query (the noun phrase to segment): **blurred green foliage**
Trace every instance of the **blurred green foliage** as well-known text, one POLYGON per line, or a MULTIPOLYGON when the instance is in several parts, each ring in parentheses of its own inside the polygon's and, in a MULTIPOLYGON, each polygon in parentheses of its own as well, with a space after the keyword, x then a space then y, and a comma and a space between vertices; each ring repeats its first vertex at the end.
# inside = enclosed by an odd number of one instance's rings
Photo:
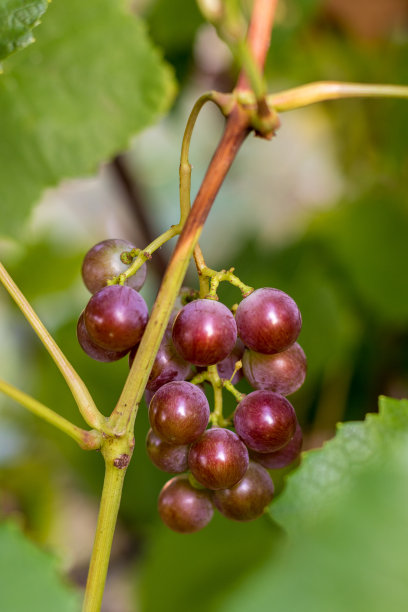
MULTIPOLYGON (((309 453, 271 509, 271 515, 297 536, 287 541, 269 517, 245 526, 216 517, 207 530, 189 537, 170 533, 157 521, 157 494, 167 477, 152 466, 143 449, 148 426, 146 405, 141 405, 137 421, 135 453, 126 477, 120 522, 130 544, 134 583, 136 608, 148 612, 200 610, 223 612, 242 609, 308 611, 405 609, 407 602, 405 560, 407 454, 399 445, 407 434, 407 403, 385 400, 381 416, 342 426, 336 438, 321 451, 309 453)), ((276 286, 293 296, 302 311, 303 327, 300 341, 308 356, 309 372, 305 385, 292 399, 305 430, 319 441, 332 434, 337 420, 361 419, 375 408, 378 394, 408 395, 408 290, 405 278, 408 258, 407 153, 408 126, 406 102, 346 100, 321 105, 321 112, 330 124, 338 167, 346 184, 340 201, 311 214, 304 230, 290 241, 264 246, 251 228, 236 248, 233 260, 238 276, 255 287, 276 286)), ((38 43, 9 59, 0 86, 0 107, 5 127, 0 179, 6 199, 2 201, 0 233, 20 225, 44 186, 58 182, 64 176, 82 174, 126 145, 133 133, 155 120, 169 103, 172 78, 147 39, 142 25, 112 4, 76 3, 67 7, 55 0, 38 31, 38 43)), ((320 79, 405 83, 408 52, 406 27, 365 38, 346 26, 323 0, 282 0, 266 68, 270 91, 320 79)), ((87 498, 98 502, 104 470, 99 454, 83 452, 70 440, 7 401, 1 418, 27 433, 25 444, 0 469, 0 512, 7 514, 6 496, 12 497, 29 535, 46 544, 52 521, 50 509, 67 472, 87 498)), ((108 365, 94 362, 79 349, 75 333, 77 317, 88 296, 79 286, 80 247, 62 248, 41 234, 21 241, 19 256, 9 255, 6 263, 20 286, 44 318, 50 317, 54 336, 88 385, 100 409, 107 415, 115 404, 128 371, 126 361, 108 365)), ((191 0, 159 1, 146 3, 145 18, 150 36, 177 71, 180 99, 194 83, 209 82, 196 65, 194 46, 198 30, 207 26, 191 0)), ((14 343, 20 356, 20 387, 80 425, 81 420, 66 385, 22 317, 14 343)), ((236 289, 221 288, 221 296, 229 305, 238 300, 236 289)), ((232 74, 213 74, 214 83, 228 84, 232 74)), ((287 117, 282 116, 283 128, 273 145, 279 147, 287 117)), ((150 147, 160 147, 163 142, 152 137, 150 147)), ((226 413, 233 410, 233 400, 227 399, 226 413)), ((148 199, 154 187, 144 182, 148 199)), ((13 309, 5 296, 1 307, 13 309)), ((11 539, 18 553, 21 544, 11 539)), ((256 175, 246 179, 256 185, 256 175)))
POLYGON ((0 577, 1 581, 0 598, 0 609, 11 612, 19 612, 27 609, 33 612, 78 612, 80 608, 79 594, 65 584, 58 575, 55 559, 48 554, 38 549, 23 536, 16 526, 11 523, 0 524, 0 577))

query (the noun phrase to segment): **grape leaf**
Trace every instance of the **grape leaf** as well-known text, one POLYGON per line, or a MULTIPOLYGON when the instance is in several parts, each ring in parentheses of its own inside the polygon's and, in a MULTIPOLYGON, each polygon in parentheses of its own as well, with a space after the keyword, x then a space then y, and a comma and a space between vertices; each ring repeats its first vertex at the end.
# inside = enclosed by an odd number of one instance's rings
POLYGON ((281 496, 270 506, 270 515, 290 532, 295 532, 304 528, 305 524, 318 523, 324 514, 332 512, 342 498, 347 487, 351 486, 358 472, 373 461, 378 461, 378 457, 388 449, 389 441, 393 442, 400 435, 408 435, 408 400, 397 400, 380 396, 379 405, 379 414, 368 414, 364 422, 351 422, 338 425, 337 435, 325 444, 322 449, 314 450, 303 454, 301 466, 289 476, 286 487, 281 496))
POLYGON ((32 34, 32 29, 40 23, 40 17, 46 12, 50 0, 2 0, 0 8, 0 60, 5 58, 12 53, 27 46, 35 40, 32 34))
POLYGON ((0 609, 4 611, 22 612, 28 610, 35 612, 78 612, 80 608, 79 598, 76 592, 63 583, 57 571, 55 560, 49 555, 39 549, 20 532, 16 525, 9 523, 0 524, 0 609))
POLYGON ((0 225, 2 233, 16 232, 44 188, 58 184, 62 178, 83 175, 94 171, 98 164, 128 146, 132 136, 152 122, 168 107, 174 92, 174 83, 171 73, 149 41, 143 24, 137 17, 125 13, 122 2, 106 0, 70 1, 54 0, 50 6, 45 22, 38 28, 36 44, 9 58, 5 65, 5 73, 0 81, 0 122, 2 137, 0 144, 0 178, 1 192, 0 225))
POLYGON ((368 464, 361 473, 353 479, 353 486, 341 496, 333 512, 297 536, 280 556, 279 563, 272 559, 235 591, 225 599, 224 604, 217 608, 217 612, 242 612, 252 609, 268 611, 273 601, 273 610, 297 612, 364 612, 383 612, 387 610, 406 610, 408 605, 408 566, 406 562, 406 552, 408 544, 408 519, 406 510, 408 502, 408 489, 406 485, 408 470, 408 458, 407 435, 403 444, 395 442, 395 448, 389 447, 385 455, 386 461, 368 464))

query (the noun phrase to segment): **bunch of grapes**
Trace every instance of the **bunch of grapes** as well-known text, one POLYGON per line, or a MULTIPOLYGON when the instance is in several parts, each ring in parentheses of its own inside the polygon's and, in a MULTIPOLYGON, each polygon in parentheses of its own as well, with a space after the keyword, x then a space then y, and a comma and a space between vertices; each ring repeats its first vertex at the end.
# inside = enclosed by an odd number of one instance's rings
MULTIPOLYGON (((164 485, 159 497, 159 514, 166 525, 177 532, 189 533, 201 530, 211 519, 215 508, 228 518, 239 521, 249 521, 261 516, 273 497, 274 485, 268 470, 286 467, 299 456, 302 444, 302 433, 293 407, 286 397, 300 388, 306 376, 306 357, 297 340, 302 324, 300 312, 292 298, 278 289, 260 288, 243 297, 234 314, 229 308, 213 297, 202 300, 191 292, 188 300, 180 301, 170 320, 159 349, 147 385, 150 428, 146 442, 148 456, 158 468, 175 476, 164 485), (232 391, 239 402, 233 415, 225 420, 216 408, 212 413, 202 386, 203 381, 214 381, 214 366, 217 384, 232 391), (243 374, 255 390, 245 396, 233 387, 243 374)), ((78 323, 78 337, 81 345, 90 356, 103 361, 113 361, 130 352, 129 361, 131 366, 148 317, 147 307, 137 291, 143 283, 146 272, 142 268, 123 285, 106 285, 107 281, 123 273, 135 248, 124 241, 110 240, 95 246, 86 255, 83 268, 84 280, 89 289, 95 291, 78 323)))

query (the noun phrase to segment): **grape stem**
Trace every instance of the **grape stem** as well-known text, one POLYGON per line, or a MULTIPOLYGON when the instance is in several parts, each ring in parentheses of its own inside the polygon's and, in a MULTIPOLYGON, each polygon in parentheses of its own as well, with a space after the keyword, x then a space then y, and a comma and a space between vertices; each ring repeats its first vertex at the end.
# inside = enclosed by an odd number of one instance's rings
POLYGON ((224 427, 230 424, 231 419, 223 419, 222 398, 222 389, 224 388, 233 395, 237 402, 240 402, 245 396, 236 389, 232 382, 232 380, 235 374, 242 366, 242 362, 238 361, 235 366, 234 372, 229 380, 220 378, 218 372, 216 365, 208 366, 206 370, 199 373, 189 381, 193 384, 200 384, 206 381, 212 384, 214 395, 214 410, 210 418, 212 423, 219 426, 224 427))
POLYGON ((0 391, 15 401, 35 415, 39 417, 68 435, 77 442, 80 447, 86 450, 95 450, 100 448, 101 444, 101 433, 95 430, 87 431, 76 426, 68 420, 27 394, 21 391, 12 385, 0 379, 0 391))
POLYGON ((0 280, 27 320, 43 344, 57 366, 67 383, 78 406, 80 412, 87 424, 94 429, 101 430, 106 421, 105 417, 98 410, 85 384, 59 347, 25 297, 10 276, 2 264, 0 262, 0 280))
MULTIPOLYGON (((185 223, 165 274, 148 323, 118 402, 110 417, 108 425, 115 435, 103 441, 102 452, 109 442, 130 441, 139 404, 177 295, 181 287, 189 262, 217 193, 241 145, 251 130, 247 113, 233 100, 234 108, 229 112, 225 129, 190 211, 190 179, 191 167, 188 162, 188 147, 196 117, 204 101, 196 103, 189 119, 183 141, 180 169, 180 202, 181 220, 185 223)), ((110 466, 105 457, 106 473, 91 565, 85 594, 84 612, 96 612, 100 609, 112 539, 121 496, 123 478, 113 474, 110 466)), ((254 0, 253 13, 249 30, 250 48, 256 46, 255 58, 260 70, 263 66, 269 43, 269 32, 273 24, 275 3, 270 0, 254 0), (262 21, 261 27, 255 27, 254 20, 262 21), (253 32, 261 32, 254 40, 253 32)))
MULTIPOLYGON (((408 86, 398 85, 356 83, 328 81, 322 81, 304 85, 269 95, 266 98, 269 107, 279 111, 288 111, 296 109, 320 102, 339 99, 350 98, 395 98, 408 99, 408 86)), ((248 100, 252 97, 250 93, 248 100)))
POLYGON ((101 450, 105 461, 105 474, 97 525, 91 560, 88 575, 83 608, 83 612, 99 612, 101 606, 108 567, 112 542, 119 510, 124 479, 134 446, 134 437, 128 435, 120 438, 109 438, 105 440, 101 450))
POLYGON ((243 283, 234 273, 234 267, 227 270, 216 271, 206 266, 204 259, 202 255, 201 249, 197 246, 194 253, 195 261, 200 281, 200 297, 217 300, 217 290, 220 282, 226 281, 240 289, 240 290, 244 298, 254 291, 254 288, 243 283), (208 285, 209 282, 209 288, 207 291, 208 285))
POLYGON ((219 376, 216 365, 212 365, 207 367, 207 379, 211 384, 213 389, 214 399, 214 408, 210 416, 210 420, 213 425, 221 427, 225 427, 230 423, 223 416, 223 399, 222 394, 223 382, 219 376))
POLYGON ((200 96, 194 105, 187 122, 182 143, 179 172, 180 180, 180 219, 178 224, 172 226, 166 231, 160 235, 147 246, 143 249, 138 249, 137 256, 126 271, 117 277, 108 281, 107 285, 120 284, 124 284, 125 280, 134 275, 146 261, 150 260, 153 253, 169 240, 180 234, 190 211, 191 166, 188 159, 189 148, 192 134, 198 116, 200 111, 207 101, 211 101, 219 105, 223 99, 223 95, 216 92, 211 91, 200 96))

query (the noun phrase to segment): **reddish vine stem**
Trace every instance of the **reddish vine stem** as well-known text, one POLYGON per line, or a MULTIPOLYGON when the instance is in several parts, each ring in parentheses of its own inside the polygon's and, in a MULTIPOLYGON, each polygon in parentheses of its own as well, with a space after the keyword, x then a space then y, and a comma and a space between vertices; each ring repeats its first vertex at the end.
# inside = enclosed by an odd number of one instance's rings
MULTIPOLYGON (((254 2, 251 20, 248 31, 247 39, 247 43, 252 53, 259 70, 263 71, 267 53, 269 48, 271 34, 277 6, 279 0, 258 0, 254 2)), ((251 89, 245 72, 241 70, 236 89, 240 90, 251 89)))
MULTIPOLYGON (((119 507, 125 469, 118 469, 117 460, 124 457, 130 460, 133 427, 139 403, 170 315, 174 301, 183 281, 190 260, 217 193, 241 145, 251 129, 249 115, 236 103, 227 120, 224 133, 210 163, 203 182, 188 216, 164 277, 148 324, 137 352, 130 372, 118 402, 109 420, 109 425, 115 436, 107 439, 111 442, 108 453, 104 453, 106 475, 90 569, 87 584, 83 612, 99 612, 101 604, 111 544, 119 507)), ((258 66, 261 70, 266 56, 274 16, 276 1, 264 0, 254 0, 253 15, 250 28, 250 50, 253 43, 253 32, 257 32, 256 53, 258 66), (255 21, 262 21, 262 26, 256 25, 255 21)), ((108 447, 104 445, 101 452, 105 452, 108 447)))
MULTIPOLYGON (((181 286, 189 262, 215 198, 235 158, 240 147, 251 129, 249 115, 236 103, 228 117, 225 129, 218 146, 210 163, 165 273, 150 319, 135 357, 132 368, 116 407, 110 418, 110 425, 119 435, 133 427, 139 403, 150 372, 172 308, 175 297, 181 286), (139 372, 137 378, 131 374, 139 372)), ((250 50, 254 45, 254 55, 259 68, 263 68, 269 45, 270 35, 275 14, 276 0, 254 0, 253 13, 248 33, 250 50)), ((245 83, 240 75, 237 87, 244 87, 245 83)))

